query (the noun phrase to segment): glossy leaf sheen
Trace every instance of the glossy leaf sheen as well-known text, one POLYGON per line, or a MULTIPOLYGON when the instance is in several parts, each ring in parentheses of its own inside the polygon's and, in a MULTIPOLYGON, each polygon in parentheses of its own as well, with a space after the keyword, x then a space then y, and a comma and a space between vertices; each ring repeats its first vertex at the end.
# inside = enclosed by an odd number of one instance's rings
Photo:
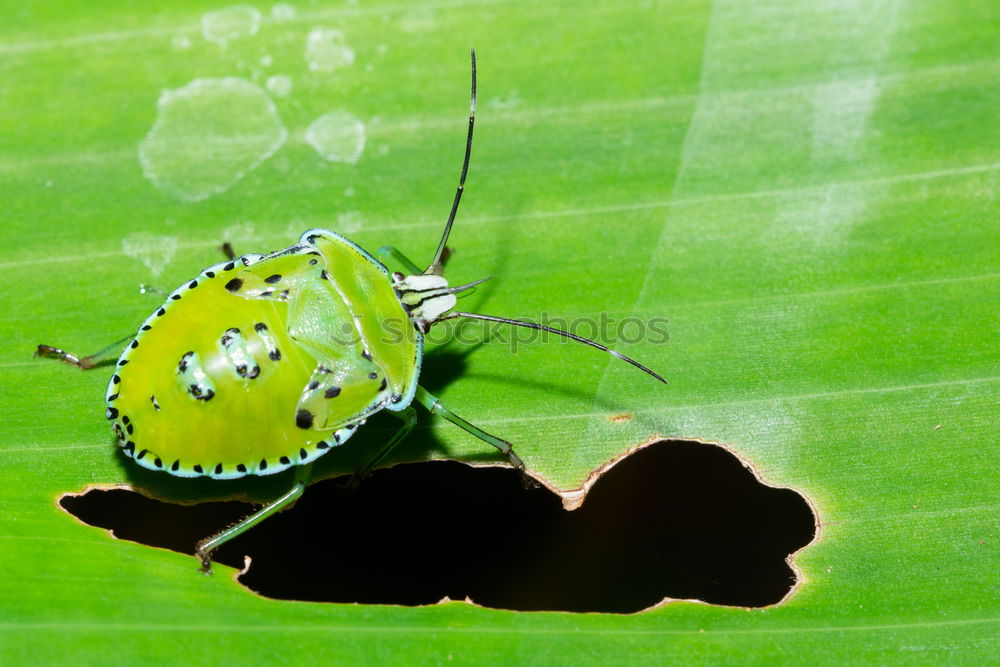
MULTIPOLYGON (((11 5, 0 28, 3 104, 0 110, 0 269, 5 279, 0 440, 0 662, 265 661, 302 662, 321 656, 368 662, 587 662, 636 659, 763 663, 792 657, 811 662, 981 662, 997 652, 997 441, 1000 136, 1000 21, 995 2, 670 1, 640 4, 480 1, 263 7, 256 29, 244 9, 206 42, 200 17, 215 7, 192 2, 11 5), (422 381, 463 416, 515 443, 529 469, 562 491, 580 487, 592 470, 655 435, 723 442, 773 484, 797 488, 811 500, 822 522, 819 539, 796 557, 805 584, 785 603, 755 612, 680 602, 634 616, 503 612, 457 602, 424 608, 308 604, 260 599, 233 582, 224 567, 211 580, 197 575, 191 557, 115 540, 56 509, 56 496, 94 484, 132 483, 177 501, 236 494, 273 498, 288 480, 214 483, 140 470, 114 453, 102 409, 106 371, 85 373, 30 357, 37 342, 87 353, 131 333, 159 301, 137 291, 139 282, 169 290, 216 262, 223 239, 245 253, 285 248, 310 226, 334 228, 370 251, 391 242, 419 262, 428 262, 452 197, 463 150, 470 45, 479 55, 479 115, 469 185, 452 239, 448 277, 455 284, 494 275, 461 309, 514 317, 667 318, 668 344, 614 342, 614 325, 600 338, 667 376, 669 388, 592 349, 555 342, 513 345, 502 329, 486 344, 429 345, 422 381), (155 122, 163 89, 221 96, 171 110, 174 125, 209 108, 214 125, 171 138, 163 121, 144 165, 138 153, 155 122), (336 111, 364 122, 331 134, 301 139, 313 120, 336 111), (225 104, 234 78, 256 82, 274 104, 225 104)), ((497 464, 497 454, 452 426, 424 417, 396 460, 440 457, 497 464)), ((395 426, 374 418, 347 446, 322 458, 321 475, 347 470, 395 426)), ((514 531, 493 508, 482 519, 514 531)))

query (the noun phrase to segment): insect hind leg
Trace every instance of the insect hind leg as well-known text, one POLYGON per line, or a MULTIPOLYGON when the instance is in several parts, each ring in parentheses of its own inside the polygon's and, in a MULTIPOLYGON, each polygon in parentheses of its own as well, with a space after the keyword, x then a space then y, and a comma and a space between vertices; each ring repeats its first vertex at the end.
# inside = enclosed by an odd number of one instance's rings
POLYGON ((195 554, 201 562, 200 572, 207 575, 212 575, 211 560, 211 555, 214 550, 257 525, 261 522, 291 505, 302 495, 308 485, 312 470, 312 463, 296 468, 293 486, 287 492, 271 503, 259 509, 242 520, 219 533, 197 543, 195 554))
POLYGON ((120 355, 124 344, 131 340, 133 336, 128 336, 117 341, 96 353, 82 357, 54 346, 39 344, 33 356, 42 358, 55 359, 84 370, 89 370, 113 363, 120 355))

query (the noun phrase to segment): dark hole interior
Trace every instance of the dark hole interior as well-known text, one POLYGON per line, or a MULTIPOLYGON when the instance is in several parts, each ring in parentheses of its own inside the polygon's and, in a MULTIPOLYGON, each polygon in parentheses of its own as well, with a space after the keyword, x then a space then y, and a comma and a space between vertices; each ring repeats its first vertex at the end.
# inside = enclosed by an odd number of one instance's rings
MULTIPOLYGON (((757 607, 776 603, 788 593, 796 579, 785 558, 814 539, 816 517, 797 491, 763 486, 735 457, 720 447, 686 441, 661 441, 629 456, 601 477, 578 510, 566 512, 557 496, 545 489, 526 490, 515 472, 501 468, 474 468, 450 461, 407 464, 375 472, 352 495, 343 491, 343 479, 314 483, 296 505, 217 550, 216 562, 242 568, 244 553, 252 556, 252 567, 239 581, 262 595, 278 599, 416 605, 466 597, 483 606, 508 609, 632 613, 669 598, 694 598, 713 604, 757 607)), ((196 541, 247 515, 253 506, 240 502, 217 502, 186 506, 157 501, 127 490, 91 490, 79 496, 64 496, 61 506, 88 524, 110 529, 120 538, 191 554, 196 541)), ((197 576, 197 562, 191 558, 191 576, 197 576)))

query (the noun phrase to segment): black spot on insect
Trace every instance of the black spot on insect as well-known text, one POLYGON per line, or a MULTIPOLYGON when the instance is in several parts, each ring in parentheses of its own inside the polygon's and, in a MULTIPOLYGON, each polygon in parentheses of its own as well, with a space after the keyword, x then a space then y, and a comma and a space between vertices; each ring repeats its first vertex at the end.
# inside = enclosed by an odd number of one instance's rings
POLYGON ((242 464, 237 464, 236 468, 238 472, 242 473, 246 473, 247 469, 245 465, 241 463, 242 464))
POLYGON ((223 268, 224 271, 230 271, 234 269, 236 265, 232 262, 228 262, 223 268))
POLYGON ((130 456, 134 455, 135 445, 133 441, 127 441, 122 447, 130 456))
POLYGON ((387 381, 384 377, 383 379, 378 390, 380 392, 386 389, 387 385, 387 381))
POLYGON ((131 436, 134 432, 134 424, 130 423, 129 422, 126 426, 126 432, 131 436))
POLYGON ((259 322, 254 325, 254 330, 257 332, 266 331, 269 329, 268 328, 265 323, 261 322, 259 322))
POLYGON ((237 292, 242 288, 243 280, 239 278, 234 278, 225 284, 225 289, 233 293, 237 292))
POLYGON ((155 395, 150 394, 150 398, 151 402, 156 411, 160 411, 162 409, 156 400, 155 395))
POLYGON ((152 329, 151 325, 146 324, 141 327, 142 332, 143 331, 148 331, 152 329))
POLYGON ((283 300, 287 300, 289 297, 289 290, 285 289, 287 290, 282 290, 282 291, 279 296, 283 300))
POLYGON ((258 377, 260 373, 260 367, 256 365, 250 369, 249 373, 247 377, 250 379, 254 379, 258 377))
POLYGON ((116 423, 114 425, 114 430, 117 438, 119 442, 125 442, 124 432, 120 424, 116 423))
POLYGON ((188 284, 188 288, 192 289, 198 286, 197 280, 193 280, 188 284))
POLYGON ((327 442, 323 441, 319 441, 316 445, 317 449, 325 450, 330 448, 330 446, 327 442))
POLYGON ((364 358, 369 361, 372 361, 373 357, 372 356, 368 350, 364 350, 361 355, 364 358))
POLYGON ((175 471, 179 470, 180 465, 180 461, 179 460, 175 460, 170 467, 171 471, 175 471))
POLYGON ((140 460, 145 457, 145 456, 148 452, 148 450, 146 449, 142 449, 135 457, 136 460, 140 460))
POLYGON ((319 387, 319 382, 317 381, 312 381, 308 383, 307 388, 309 391, 314 390, 319 387))
POLYGON ((190 384, 188 391, 196 400, 209 401, 214 397, 215 393, 213 390, 209 389, 207 391, 203 391, 200 385, 196 384, 190 384))
POLYGON ((248 374, 247 367, 245 364, 241 364, 236 367, 236 373, 242 377, 246 378, 248 374))
POLYGON ((266 460, 262 459, 259 464, 259 470, 261 470, 262 471, 266 469, 268 465, 266 460))
POLYGON ((120 367, 124 366, 128 363, 128 359, 119 359, 118 363, 117 361, 117 366, 120 367))
POLYGON ((297 426, 301 429, 308 429, 312 426, 314 418, 313 414, 309 411, 301 408, 296 414, 295 421, 297 426))
POLYGON ((310 236, 306 238, 307 242, 311 244, 315 242, 318 237, 317 235, 310 235, 310 236))
POLYGON ((281 353, 279 349, 276 348, 269 351, 269 358, 273 361, 277 361, 281 359, 281 353))
POLYGON ((338 432, 335 432, 333 435, 334 440, 336 443, 340 443, 341 439, 338 432))
POLYGON ((108 407, 106 410, 106 419, 111 420, 115 420, 118 416, 119 412, 116 408, 112 407, 108 407))
POLYGON ((158 317, 162 317, 165 313, 165 309, 161 307, 156 312, 156 316, 158 317))
POLYGON ((264 282, 270 284, 275 284, 281 280, 281 274, 273 274, 264 279, 264 282))
POLYGON ((286 456, 282 456, 279 458, 279 462, 284 465, 288 465, 291 463, 289 458, 286 456))
POLYGON ((197 464, 192 467, 193 471, 199 474, 203 473, 203 467, 199 464, 197 464))
POLYGON ((212 271, 205 271, 204 275, 209 278, 214 278, 216 274, 212 271))
POLYGON ((240 334, 241 332, 239 328, 235 327, 230 327, 232 328, 227 329, 227 333, 234 335, 240 334))
POLYGON ((329 280, 329 276, 326 270, 324 268, 321 272, 320 277, 324 280, 329 280))
POLYGON ((119 398, 119 394, 115 393, 106 397, 106 400, 109 402, 113 401, 119 398))
POLYGON ((183 373, 187 370, 188 366, 188 360, 194 355, 194 351, 187 351, 182 357, 178 364, 178 372, 183 373))
POLYGON ((332 372, 329 368, 323 365, 319 365, 317 369, 317 371, 325 374, 328 374, 332 372))
POLYGON ((117 385, 121 382, 120 378, 121 377, 116 374, 115 373, 112 377, 112 383, 117 385))
POLYGON ((312 259, 310 260, 309 261, 309 265, 315 265, 319 262, 318 261, 317 259, 312 259))
POLYGON ((126 415, 123 415, 122 418, 122 422, 127 425, 131 422, 130 418, 126 415))
POLYGON ((181 294, 177 293, 170 295, 170 299, 175 300, 175 301, 178 300, 182 299, 181 294))
POLYGON ((378 375, 377 372, 374 371, 370 373, 369 372, 368 377, 370 379, 377 379, 378 375))
POLYGON ((308 456, 307 452, 304 448, 300 448, 299 452, 299 456, 301 460, 305 460, 308 456))
POLYGON ((136 349, 137 348, 139 344, 137 339, 133 339, 130 344, 130 348, 132 349, 136 349))
POLYGON ((217 475, 221 475, 223 472, 223 465, 222 463, 218 463, 213 472, 217 475))
POLYGON ((273 295, 273 291, 271 290, 267 290, 260 293, 261 298, 262 297, 269 297, 273 295))
POLYGON ((154 466, 158 468, 162 468, 163 464, 161 459, 157 456, 154 460, 154 466))
POLYGON ((328 399, 336 398, 341 392, 341 388, 338 386, 332 386, 328 388, 324 393, 324 397, 328 399))
POLYGON ((392 403, 398 403, 402 401, 402 395, 397 394, 393 394, 391 398, 392 403))

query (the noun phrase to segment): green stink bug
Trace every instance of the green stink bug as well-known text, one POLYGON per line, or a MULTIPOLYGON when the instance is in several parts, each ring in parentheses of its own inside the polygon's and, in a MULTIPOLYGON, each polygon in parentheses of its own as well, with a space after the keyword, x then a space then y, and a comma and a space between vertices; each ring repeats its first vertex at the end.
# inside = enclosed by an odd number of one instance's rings
MULTIPOLYGON (((197 544, 203 572, 211 572, 211 551, 292 503, 307 487, 313 461, 333 447, 343 443, 374 414, 385 409, 403 421, 397 432, 354 475, 359 481, 401 441, 416 423, 415 401, 500 450, 523 473, 524 465, 509 443, 458 417, 418 384, 425 335, 436 322, 464 317, 545 330, 606 351, 664 382, 662 377, 635 361, 586 338, 529 322, 455 310, 457 294, 483 281, 452 287, 443 276, 443 256, 464 188, 471 153, 476 101, 476 65, 473 51, 471 103, 464 163, 450 213, 432 263, 423 271, 395 248, 385 246, 379 252, 398 261, 409 273, 390 272, 383 263, 345 237, 325 229, 309 229, 292 247, 265 255, 247 254, 209 267, 170 293, 164 304, 147 317, 121 353, 106 392, 106 413, 122 451, 144 467, 182 477, 239 478, 248 475, 271 475, 295 466, 296 472, 291 490, 226 531, 197 544), (383 335, 389 322, 408 323, 391 342, 383 335), (352 336, 343 336, 345 323, 352 336)), ((83 359, 52 346, 39 345, 37 354, 88 369, 112 360, 116 346, 83 359)))

